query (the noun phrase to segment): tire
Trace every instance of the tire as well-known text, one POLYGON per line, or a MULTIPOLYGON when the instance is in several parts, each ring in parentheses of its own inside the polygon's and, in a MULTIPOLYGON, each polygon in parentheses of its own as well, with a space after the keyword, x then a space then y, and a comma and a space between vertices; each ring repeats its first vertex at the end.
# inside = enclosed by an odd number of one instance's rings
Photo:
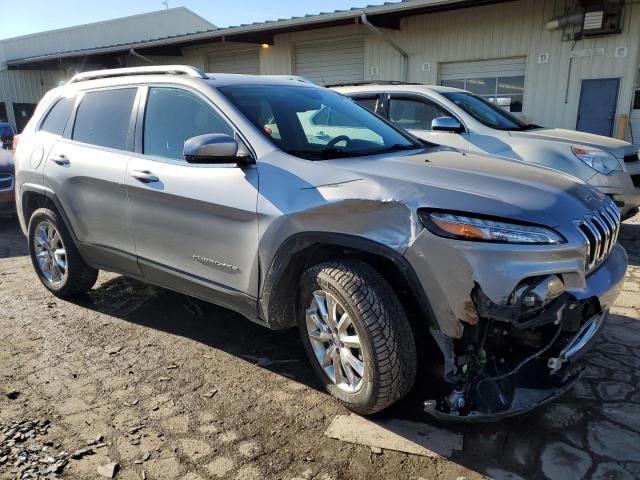
POLYGON ((310 268, 302 275, 299 292, 297 315, 300 334, 312 366, 327 391, 353 412, 364 415, 373 414, 391 405, 408 393, 414 385, 417 366, 416 348, 413 333, 405 312, 397 297, 389 285, 376 270, 360 260, 338 260, 322 263, 310 268), (335 303, 335 316, 334 329, 331 325, 329 311, 335 303), (327 321, 319 322, 325 313, 327 321), (358 342, 354 341, 354 333, 358 338, 358 342), (324 302, 325 312, 321 311, 324 302), (337 344, 338 348, 330 349, 337 344))
POLYGON ((68 298, 90 290, 97 280, 98 270, 87 265, 81 257, 69 232, 57 212, 48 208, 38 208, 32 215, 29 221, 28 236, 29 250, 33 266, 42 284, 57 297, 68 298), (45 243, 45 237, 49 237, 45 243))

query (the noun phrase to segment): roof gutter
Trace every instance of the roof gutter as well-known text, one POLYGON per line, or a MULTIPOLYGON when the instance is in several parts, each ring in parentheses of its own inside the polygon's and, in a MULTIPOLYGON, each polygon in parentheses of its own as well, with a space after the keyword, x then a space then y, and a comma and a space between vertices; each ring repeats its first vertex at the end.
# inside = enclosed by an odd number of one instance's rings
POLYGON ((392 39, 385 33, 377 27, 369 22, 366 13, 362 13, 360 17, 360 21, 370 30, 376 35, 382 39, 399 53, 403 58, 403 81, 408 82, 409 80, 409 60, 408 53, 403 49, 392 39))

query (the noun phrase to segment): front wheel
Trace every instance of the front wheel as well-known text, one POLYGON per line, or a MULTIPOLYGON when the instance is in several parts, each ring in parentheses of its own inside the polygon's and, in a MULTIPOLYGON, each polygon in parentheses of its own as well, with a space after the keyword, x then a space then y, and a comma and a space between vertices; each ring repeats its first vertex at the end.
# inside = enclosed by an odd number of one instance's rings
POLYGON ((364 262, 353 260, 339 260, 319 264, 306 271, 302 277, 299 295, 298 316, 299 329, 306 350, 314 369, 327 390, 348 408, 359 414, 372 414, 389 406, 407 394, 415 382, 417 358, 413 333, 405 312, 393 290, 377 271, 364 262))

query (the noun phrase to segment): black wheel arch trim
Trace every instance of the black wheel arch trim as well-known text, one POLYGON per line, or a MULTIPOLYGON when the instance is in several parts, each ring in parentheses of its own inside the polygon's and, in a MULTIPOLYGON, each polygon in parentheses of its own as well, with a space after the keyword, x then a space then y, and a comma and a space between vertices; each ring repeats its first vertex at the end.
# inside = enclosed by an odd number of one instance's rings
POLYGON ((376 241, 355 235, 338 233, 312 231, 295 234, 286 239, 279 247, 262 281, 259 296, 259 314, 271 328, 278 329, 293 326, 288 324, 282 325, 278 319, 270 318, 274 304, 278 302, 278 288, 289 265, 296 253, 313 246, 327 246, 354 250, 377 256, 391 261, 410 287, 418 302, 422 315, 430 328, 439 330, 433 310, 415 271, 403 255, 390 247, 376 241))

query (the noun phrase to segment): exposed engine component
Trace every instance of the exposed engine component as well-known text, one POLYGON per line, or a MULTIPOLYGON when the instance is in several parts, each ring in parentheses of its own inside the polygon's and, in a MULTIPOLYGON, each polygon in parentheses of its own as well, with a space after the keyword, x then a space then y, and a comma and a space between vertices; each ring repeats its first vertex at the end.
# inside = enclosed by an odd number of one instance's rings
POLYGON ((607 316, 608 311, 602 311, 597 298, 578 301, 567 293, 560 277, 552 275, 524 280, 514 291, 506 306, 493 304, 477 285, 472 294, 481 318, 477 325, 466 328, 462 338, 453 342, 450 370, 456 373, 448 379, 456 386, 439 400, 429 400, 424 403, 425 411, 440 418, 476 421, 495 419, 517 414, 551 400, 569 389, 579 378, 579 367, 573 364, 585 347, 594 340, 607 316))

